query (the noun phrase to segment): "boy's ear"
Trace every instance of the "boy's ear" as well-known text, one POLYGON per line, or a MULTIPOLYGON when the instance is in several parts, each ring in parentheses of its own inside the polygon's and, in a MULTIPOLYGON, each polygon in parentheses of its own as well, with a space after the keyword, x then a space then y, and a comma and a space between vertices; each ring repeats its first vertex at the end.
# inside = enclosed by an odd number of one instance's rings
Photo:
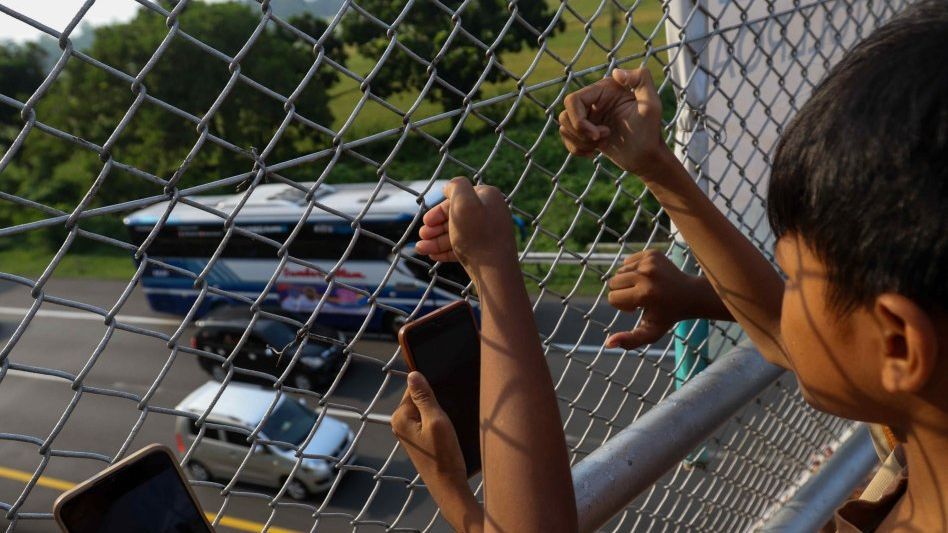
POLYGON ((872 311, 881 329, 882 340, 881 367, 881 380, 883 388, 890 393, 918 393, 927 385, 938 362, 938 339, 933 322, 927 312, 910 299, 894 293, 884 293, 876 298, 872 311))

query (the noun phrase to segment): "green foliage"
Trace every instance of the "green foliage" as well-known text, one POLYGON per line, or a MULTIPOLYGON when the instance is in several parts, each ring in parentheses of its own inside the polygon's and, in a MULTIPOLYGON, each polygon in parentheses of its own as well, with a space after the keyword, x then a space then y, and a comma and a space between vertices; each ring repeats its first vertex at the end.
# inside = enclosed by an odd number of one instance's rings
MULTIPOLYGON (((424 61, 434 62, 432 70, 449 85, 476 98, 480 91, 471 92, 483 75, 486 83, 511 79, 496 65, 491 65, 490 54, 462 32, 452 33, 456 23, 463 24, 464 30, 492 48, 492 54, 498 57, 537 45, 537 34, 527 28, 521 20, 515 20, 498 40, 510 17, 507 0, 470 0, 454 21, 447 9, 455 13, 464 2, 460 0, 448 0, 436 5, 416 6, 407 13, 391 34, 398 42, 424 61)), ((421 91, 428 82, 430 71, 428 67, 405 51, 395 48, 385 60, 377 74, 371 81, 371 92, 384 98, 405 91, 421 91)), ((360 55, 370 58, 383 58, 392 38, 374 21, 354 13, 343 22, 344 41, 355 44, 360 55)), ((552 20, 553 10, 542 0, 522 0, 515 3, 518 16, 533 28, 547 28, 552 20)), ((391 24, 402 15, 404 5, 390 0, 363 0, 358 5, 386 24, 391 24)), ((462 107, 463 97, 435 83, 432 87, 432 95, 446 110, 462 107)), ((560 21, 552 30, 560 30, 564 27, 560 21)))
MULTIPOLYGON (((131 254, 98 246, 89 253, 75 253, 75 248, 60 261, 55 271, 56 276, 74 278, 85 278, 129 280, 136 270, 131 254)), ((47 267, 55 254, 54 250, 29 245, 21 241, 19 245, 13 245, 0 249, 0 264, 4 273, 34 278, 38 277, 47 267)))
MULTIPOLYGON (((390 178, 404 181, 470 175, 513 194, 513 204, 524 220, 528 237, 537 223, 553 235, 542 233, 533 243, 533 250, 556 250, 560 239, 572 250, 585 250, 603 225, 623 234, 641 201, 653 214, 658 208, 633 176, 618 184, 588 160, 567 158, 554 125, 549 125, 540 106, 524 104, 507 124, 501 143, 489 123, 470 117, 463 126, 467 135, 456 138, 446 154, 419 134, 412 134, 396 153, 386 171, 390 178), (618 186, 623 191, 613 203, 618 186)), ((310 43, 270 22, 254 45, 240 52, 261 21, 258 13, 245 2, 210 3, 192 2, 179 19, 180 29, 232 57, 243 52, 239 71, 285 97, 293 93, 317 57, 310 43)), ((105 144, 136 100, 131 84, 74 57, 36 108, 38 120, 98 145, 105 144)), ((103 171, 103 161, 93 152, 34 129, 13 162, 0 175, 0 189, 70 213, 103 171)), ((200 118, 204 117, 232 76, 228 62, 196 47, 177 35, 142 80, 146 93, 200 118)), ((195 123, 147 101, 142 103, 110 151, 115 160, 168 180, 200 139, 195 123)), ((263 151, 287 114, 280 102, 238 81, 207 123, 208 132, 246 151, 263 151)), ((170 32, 164 19, 144 9, 128 22, 88 29, 92 37, 84 52, 105 64, 134 76, 149 63, 170 32)), ((432 59, 445 44, 453 25, 449 16, 437 6, 414 7, 398 27, 397 40, 422 57, 432 59)), ((328 126, 344 118, 355 104, 329 92, 344 85, 332 69, 322 65, 297 99, 294 110, 307 119, 328 126)), ((344 18, 343 44, 332 35, 324 42, 325 55, 343 63, 349 53, 374 65, 389 42, 383 31, 352 10, 344 18)), ((177 185, 186 187, 250 171, 252 160, 206 139, 177 185)), ((41 53, 34 47, 0 47, 0 90, 24 100, 42 80, 41 53)), ((424 66, 396 49, 387 59, 371 84, 372 93, 396 100, 419 91, 429 77, 424 66)), ((489 62, 481 49, 458 33, 437 65, 438 75, 466 91, 472 88, 489 62)), ((161 186, 113 166, 93 199, 93 207, 161 194, 161 186)), ((491 44, 509 18, 506 0, 474 0, 461 13, 464 29, 491 44)), ((265 158, 269 164, 326 148, 330 139, 294 120, 265 158)), ((524 72, 537 38, 517 19, 494 49, 518 65, 515 72, 524 72)), ((329 173, 329 183, 375 181, 379 170, 346 152, 329 173)), ((542 0, 522 0, 516 4, 518 15, 540 29, 548 24, 553 12, 542 0)), ((0 227, 24 223, 49 215, 0 201, 0 227)), ((27 234, 15 242, 53 250, 61 244, 66 232, 61 227, 27 234)), ((119 215, 82 219, 81 228, 122 238, 124 233, 119 215)), ((327 23, 305 12, 288 19, 293 26, 317 40, 325 34, 327 23)), ((398 139, 392 137, 358 147, 359 154, 378 162, 387 160, 398 139)), ((365 0, 359 5, 389 23, 399 15, 400 6, 386 0, 365 0)), ((328 159, 285 170, 281 175, 311 181, 323 171, 328 159)), ((584 29, 574 23, 547 43, 571 50, 584 29)), ((494 66, 486 77, 487 92, 510 89, 513 81, 494 66)), ((510 102, 480 108, 479 112, 496 123, 508 114, 510 102)), ((434 86, 435 105, 450 109, 461 104, 450 94, 434 86)), ((386 116, 368 105, 359 117, 380 126, 386 116)), ((563 66, 547 65, 543 59, 532 76, 554 77, 563 66)), ((651 220, 641 218, 631 239, 645 239, 651 220)), ((532 94, 542 101, 552 101, 556 87, 532 94)), ((667 117, 675 113, 671 92, 664 95, 667 117)), ((73 250, 102 248, 79 240, 73 250)), ((23 124, 14 112, 14 134, 23 124)), ((613 242, 616 234, 607 232, 600 240, 613 242)), ((425 129, 443 140, 447 133, 425 129)), ((0 247, 11 247, 12 239, 2 239, 0 247)), ((453 0, 445 4, 454 9, 461 3, 453 0)))
MULTIPOLYGON (((613 206, 612 201, 619 185, 589 159, 573 158, 568 162, 555 125, 544 130, 544 122, 524 121, 504 130, 504 141, 498 145, 495 133, 473 136, 468 142, 451 148, 447 153, 447 160, 440 169, 441 157, 437 148, 427 141, 413 136, 399 149, 387 170, 388 177, 401 181, 427 180, 434 176, 441 180, 460 175, 472 177, 476 174, 483 183, 494 185, 507 193, 513 192, 513 206, 527 226, 527 232, 531 233, 534 219, 524 213, 536 216, 535 222, 564 241, 571 250, 585 250, 599 232, 598 217, 604 215, 604 223, 616 233, 625 233, 637 207, 637 202, 644 188, 641 181, 629 175, 621 183, 623 192, 613 206), (579 209, 574 199, 579 197, 588 211, 579 209), (524 149, 530 150, 530 158, 525 156, 524 149)), ((377 169, 348 156, 332 168, 330 182, 357 182, 375 179, 377 169)), ((376 143, 361 153, 378 161, 386 159, 394 146, 394 140, 376 143)), ((556 250, 558 240, 544 234, 535 241, 534 250, 556 250)), ((649 220, 641 220, 632 239, 644 239, 650 230, 649 220)), ((651 214, 657 212, 657 203, 647 194, 642 201, 651 214)), ((601 164, 616 176, 621 172, 604 158, 601 164)), ((601 241, 616 241, 616 235, 607 232, 601 241)), ((316 168, 313 173, 319 173, 323 168, 316 168)))
MULTIPOLYGON (((143 91, 198 118, 207 118, 207 132, 237 147, 234 151, 206 139, 178 185, 189 186, 252 170, 251 151, 263 152, 287 116, 283 103, 241 81, 233 85, 217 112, 207 115, 233 76, 228 61, 200 49, 180 36, 174 36, 160 57, 155 54, 170 33, 164 19, 142 8, 130 22, 95 27, 92 45, 86 52, 102 63, 135 77, 149 62, 155 62, 142 81, 143 91)), ((131 84, 74 57, 36 108, 38 120, 90 142, 103 146, 129 112, 130 120, 110 151, 115 160, 164 179, 170 179, 201 138, 196 123, 146 100, 131 114, 137 95, 131 84)), ((238 65, 241 73, 286 97, 295 91, 317 58, 312 45, 292 32, 270 23, 248 50, 242 50, 260 23, 260 16, 243 3, 191 3, 178 19, 182 31, 231 57, 245 52, 238 65)), ((66 211, 72 211, 104 167, 96 153, 33 129, 15 162, 0 175, 0 189, 66 211)), ((331 125, 333 118, 328 104, 327 89, 337 80, 337 74, 328 67, 319 68, 295 101, 295 112, 311 121, 331 125)), ((91 206, 110 204, 162 193, 161 186, 113 167, 91 206)), ((292 121, 278 142, 267 152, 267 162, 288 159, 326 145, 329 141, 298 121, 292 121)), ((318 40, 327 29, 326 23, 306 13, 289 19, 291 24, 318 40)), ((41 214, 19 209, 0 218, 5 225, 36 218, 41 214)), ((323 48, 339 62, 345 57, 340 41, 329 37, 323 48)), ((27 86, 31 81, 24 75, 17 82, 27 86)))
MULTIPOLYGON (((22 102, 26 100, 42 82, 43 78, 42 62, 45 54, 41 48, 34 43, 28 43, 21 45, 10 43, 0 43, 0 94, 16 99, 22 102)), ((0 104, 0 143, 7 144, 20 128, 19 113, 15 108, 0 104)))

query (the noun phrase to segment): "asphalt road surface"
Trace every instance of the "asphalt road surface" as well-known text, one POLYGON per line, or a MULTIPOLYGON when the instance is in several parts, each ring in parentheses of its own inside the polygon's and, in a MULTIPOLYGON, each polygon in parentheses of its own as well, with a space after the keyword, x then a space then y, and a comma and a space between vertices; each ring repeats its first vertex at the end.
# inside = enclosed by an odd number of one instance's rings
MULTIPOLYGON (((423 488, 409 488, 402 478, 413 478, 414 470, 401 450, 393 454, 394 440, 386 421, 401 397, 405 382, 397 376, 378 394, 386 376, 381 367, 395 354, 395 344, 388 339, 359 341, 353 351, 364 356, 352 361, 330 403, 338 407, 329 412, 358 431, 356 468, 346 470, 334 492, 314 496, 308 507, 290 504, 270 508, 268 499, 243 495, 247 493, 275 494, 275 489, 237 483, 226 503, 218 488, 196 488, 205 511, 220 515, 220 531, 259 531, 267 525, 272 532, 311 531, 315 521, 313 507, 320 508, 318 530, 381 530, 389 523, 399 528, 424 529, 435 515, 435 508, 423 488), (374 401, 372 420, 364 422, 347 407, 363 411, 374 401)), ((82 393, 73 412, 66 409, 76 394, 66 379, 10 369, 0 380, 0 507, 20 503, 26 484, 43 461, 38 449, 64 417, 65 425, 52 444, 54 450, 94 452, 111 458, 134 431, 130 451, 156 441, 174 448, 174 416, 153 412, 144 416, 135 400, 102 394, 82 393), (35 442, 13 441, 3 435, 27 435, 35 442)), ((85 367, 99 344, 108 341, 83 381, 84 385, 142 395, 151 387, 171 352, 165 341, 151 336, 117 330, 109 336, 103 318, 47 301, 7 358, 10 362, 77 373, 85 367)), ((552 349, 548 358, 559 396, 569 441, 579 448, 576 459, 595 448, 606 437, 610 427, 622 427, 634 418, 640 405, 661 399, 671 388, 668 359, 583 351, 566 358, 562 350, 552 349)), ((537 314, 538 328, 560 346, 579 344, 595 347, 603 341, 602 323, 610 323, 615 315, 603 301, 593 309, 593 299, 574 299, 566 312, 559 298, 539 303, 537 314)), ((53 457, 19 509, 20 513, 49 513, 57 495, 108 465, 94 458, 53 457)), ((148 405, 173 408, 185 395, 209 379, 192 355, 179 354, 148 405)), ((110 309, 126 286, 118 282, 52 279, 45 294, 110 309)), ((34 300, 24 286, 0 282, 0 345, 5 345, 34 300)), ((121 321, 170 336, 181 318, 152 312, 137 288, 120 310, 121 321)), ((19 519, 13 531, 55 531, 53 521, 46 519, 19 519)), ((623 317, 618 326, 629 326, 632 317, 623 317)), ((0 511, 0 528, 10 526, 0 511)), ((446 530, 448 526, 439 520, 434 530, 446 530)))

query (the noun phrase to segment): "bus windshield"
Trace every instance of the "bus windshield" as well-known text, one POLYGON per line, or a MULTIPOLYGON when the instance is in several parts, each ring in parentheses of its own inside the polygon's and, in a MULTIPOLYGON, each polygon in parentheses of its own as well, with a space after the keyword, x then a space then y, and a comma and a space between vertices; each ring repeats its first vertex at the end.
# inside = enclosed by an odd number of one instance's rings
POLYGON ((286 324, 272 320, 261 320, 256 325, 255 329, 259 335, 265 342, 274 347, 281 347, 291 345, 296 339, 296 331, 286 324))

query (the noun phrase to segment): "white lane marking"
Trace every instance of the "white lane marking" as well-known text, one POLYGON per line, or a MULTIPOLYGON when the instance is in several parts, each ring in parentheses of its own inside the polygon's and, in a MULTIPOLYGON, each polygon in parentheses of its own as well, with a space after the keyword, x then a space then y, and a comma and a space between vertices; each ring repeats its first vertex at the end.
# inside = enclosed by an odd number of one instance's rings
MULTIPOLYGON (((326 409, 327 414, 338 418, 361 419, 362 415, 352 411, 334 408, 326 409)), ((387 415, 374 413, 370 413, 365 417, 369 420, 375 422, 387 424, 391 424, 391 415, 387 415)))
POLYGON ((69 383, 69 380, 61 377, 21 370, 15 369, 8 369, 5 374, 9 375, 18 376, 26 378, 48 381, 53 381, 61 383, 69 383))
MULTIPOLYGON (((46 381, 64 382, 69 383, 67 379, 55 376, 16 369, 7 369, 7 375, 46 381)), ((361 419, 362 415, 356 412, 348 410, 336 408, 327 408, 327 414, 338 418, 361 419)), ((390 424, 391 420, 391 415, 372 413, 365 417, 371 421, 386 424, 390 424)), ((147 386, 138 386, 121 382, 117 382, 110 385, 114 388, 125 390, 131 387, 139 387, 147 389, 147 386)))
MULTIPOLYGON (((104 317, 91 312, 41 309, 35 315, 46 318, 58 318, 76 320, 86 320, 104 323, 104 317)), ((142 324, 180 326, 181 320, 162 318, 127 315, 117 315, 116 319, 120 322, 131 324, 142 324)), ((650 359, 660 359, 674 355, 674 351, 658 348, 652 348, 645 351, 644 357, 650 359)), ((29 308, 23 308, 0 306, 0 314, 24 316, 28 313, 29 308)), ((581 344, 574 349, 577 353, 599 353, 600 345, 581 344)), ((573 345, 565 343, 553 343, 554 347, 561 351, 567 352, 573 349, 573 345)), ((603 349, 603 353, 611 355, 622 355, 625 351, 615 348, 603 349)))
MULTIPOLYGON (((82 311, 52 310, 50 309, 40 309, 35 316, 46 318, 57 318, 75 320, 86 320, 104 323, 104 316, 93 313, 82 311)), ((181 324, 181 320, 162 318, 122 315, 117 315, 116 318, 119 322, 130 324, 142 324, 159 325, 178 326, 181 324)), ((29 308, 23 308, 0 306, 0 314, 24 316, 28 313, 29 308)))

